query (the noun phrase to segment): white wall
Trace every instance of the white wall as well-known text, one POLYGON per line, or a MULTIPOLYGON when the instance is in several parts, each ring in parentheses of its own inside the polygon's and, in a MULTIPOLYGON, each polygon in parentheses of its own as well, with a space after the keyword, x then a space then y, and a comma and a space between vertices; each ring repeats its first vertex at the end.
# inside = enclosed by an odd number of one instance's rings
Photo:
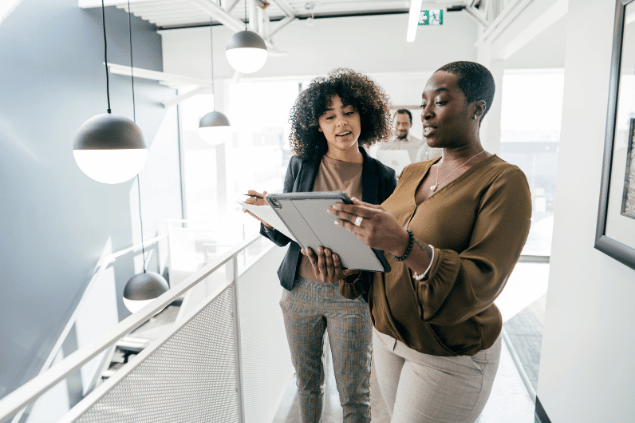
POLYGON ((565 45, 567 26, 567 19, 565 15, 533 39, 520 49, 511 55, 505 62, 505 69, 531 69, 564 68, 565 49, 565 45))
MULTIPOLYGON (((315 76, 322 75, 337 67, 349 67, 363 73, 398 72, 418 72, 433 71, 448 62, 458 60, 475 60, 475 51, 473 45, 476 35, 476 24, 466 13, 449 13, 442 27, 419 28, 415 43, 405 43, 407 14, 326 19, 316 19, 313 26, 309 26, 303 21, 294 21, 274 36, 273 40, 278 49, 289 54, 285 56, 270 56, 262 69, 256 73, 243 77, 315 76)), ((160 31, 163 41, 164 72, 203 78, 210 78, 210 30, 206 27, 160 31)), ((216 78, 231 78, 234 73, 224 56, 227 42, 233 31, 217 25, 214 29, 214 72, 216 78)))
POLYGON ((601 177, 615 1, 599 0, 576 0, 570 2, 566 46, 564 104, 557 185, 554 234, 539 380, 537 394, 552 422, 565 423, 632 422, 635 417, 635 365, 632 360, 635 343, 635 271, 593 248, 601 177))

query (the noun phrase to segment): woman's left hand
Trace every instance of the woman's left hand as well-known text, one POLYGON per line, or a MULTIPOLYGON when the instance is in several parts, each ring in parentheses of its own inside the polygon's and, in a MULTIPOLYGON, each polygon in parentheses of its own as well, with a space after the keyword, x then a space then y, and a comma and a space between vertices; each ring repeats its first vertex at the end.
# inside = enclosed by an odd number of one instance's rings
POLYGON ((358 272, 357 270, 346 269, 342 268, 341 262, 339 256, 333 253, 330 249, 322 247, 318 247, 317 255, 311 248, 301 252, 308 257, 312 265, 315 275, 322 281, 320 282, 331 284, 339 281, 345 277, 358 272))
POLYGON ((336 224, 344 227, 352 233, 359 239, 367 245, 373 248, 389 252, 396 256, 400 256, 404 254, 408 244, 409 235, 406 231, 391 214, 378 205, 363 202, 353 197, 353 204, 336 203, 328 209, 329 213, 337 217, 336 224))

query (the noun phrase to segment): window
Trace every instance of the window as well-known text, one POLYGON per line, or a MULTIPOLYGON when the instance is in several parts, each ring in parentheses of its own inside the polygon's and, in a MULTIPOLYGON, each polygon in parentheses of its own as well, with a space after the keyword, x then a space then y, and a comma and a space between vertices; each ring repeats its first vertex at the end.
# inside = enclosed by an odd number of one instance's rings
POLYGON ((227 84, 224 91, 227 97, 226 109, 221 111, 227 115, 231 124, 231 134, 225 143, 215 146, 204 142, 198 134, 198 123, 201 117, 211 110, 212 95, 198 95, 180 103, 181 145, 185 219, 189 221, 216 222, 221 226, 249 227, 257 230, 257 222, 252 218, 243 214, 235 200, 244 199, 243 194, 252 189, 271 192, 282 191, 283 181, 291 154, 288 139, 290 129, 289 114, 304 80, 287 80, 283 81, 243 81, 227 84))
POLYGON ((562 107, 564 76, 563 69, 539 70, 505 71, 503 79, 501 126, 501 158, 520 167, 526 174, 531 190, 533 207, 531 228, 528 240, 523 251, 523 255, 542 256, 550 256, 553 225, 553 208, 555 200, 555 190, 562 107))

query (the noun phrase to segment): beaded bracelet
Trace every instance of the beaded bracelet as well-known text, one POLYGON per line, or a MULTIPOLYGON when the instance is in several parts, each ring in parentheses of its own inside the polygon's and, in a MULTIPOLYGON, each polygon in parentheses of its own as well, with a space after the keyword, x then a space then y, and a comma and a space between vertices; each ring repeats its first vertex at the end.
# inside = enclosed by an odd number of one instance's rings
POLYGON ((411 230, 409 229, 405 229, 408 233, 409 237, 409 241, 408 246, 404 255, 400 256, 401 257, 394 256, 395 260, 398 261, 403 261, 408 257, 412 250, 414 242, 414 236, 411 230))

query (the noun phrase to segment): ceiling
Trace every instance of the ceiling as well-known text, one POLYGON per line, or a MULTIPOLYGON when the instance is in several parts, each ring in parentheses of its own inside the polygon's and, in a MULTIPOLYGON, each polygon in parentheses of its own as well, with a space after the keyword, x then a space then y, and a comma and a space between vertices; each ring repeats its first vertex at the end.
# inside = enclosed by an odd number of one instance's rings
MULTIPOLYGON (((248 6, 247 0, 130 0, 132 14, 154 24, 160 29, 166 29, 208 25, 211 17, 214 24, 218 23, 228 25, 228 20, 233 22, 235 29, 239 31, 237 24, 245 21, 245 16, 250 14, 248 9, 263 14, 265 22, 273 22, 283 21, 287 23, 295 19, 344 17, 345 16, 391 14, 409 12, 410 0, 266 0, 250 0, 258 6, 248 6), (256 7, 259 7, 262 12, 257 11, 256 7)), ((449 8, 474 2, 469 0, 424 0, 423 8, 449 8)), ((108 0, 106 6, 114 6, 127 11, 128 7, 128 0, 108 0)), ((79 0, 83 7, 90 7, 91 3, 98 3, 90 0, 79 0)), ((100 3, 91 7, 101 7, 100 3)))

